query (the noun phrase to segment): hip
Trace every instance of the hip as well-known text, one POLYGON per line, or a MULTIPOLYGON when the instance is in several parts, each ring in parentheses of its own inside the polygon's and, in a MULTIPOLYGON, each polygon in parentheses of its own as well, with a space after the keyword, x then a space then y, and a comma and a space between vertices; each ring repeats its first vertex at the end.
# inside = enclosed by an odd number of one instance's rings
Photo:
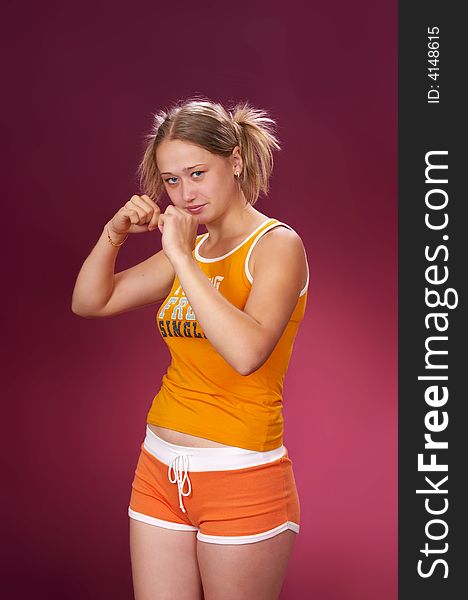
POLYGON ((169 443, 182 446, 199 447, 230 447, 225 444, 219 443, 213 440, 189 434, 153 424, 149 423, 147 425, 148 429, 161 439, 169 443))

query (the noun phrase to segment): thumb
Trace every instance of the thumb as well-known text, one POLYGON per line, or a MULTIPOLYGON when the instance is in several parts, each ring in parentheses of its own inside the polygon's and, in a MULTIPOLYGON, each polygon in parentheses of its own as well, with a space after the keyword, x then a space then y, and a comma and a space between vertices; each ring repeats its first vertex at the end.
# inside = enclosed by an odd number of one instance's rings
POLYGON ((163 229, 164 225, 165 215, 162 213, 161 213, 158 218, 157 226, 161 233, 163 233, 163 229))

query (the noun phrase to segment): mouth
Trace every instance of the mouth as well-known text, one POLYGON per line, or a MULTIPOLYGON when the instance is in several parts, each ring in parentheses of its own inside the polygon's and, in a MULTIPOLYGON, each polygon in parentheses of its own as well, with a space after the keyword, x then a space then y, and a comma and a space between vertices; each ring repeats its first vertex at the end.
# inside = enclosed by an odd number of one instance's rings
POLYGON ((205 205, 204 203, 203 205, 199 205, 195 206, 185 207, 191 212, 199 212, 205 205))

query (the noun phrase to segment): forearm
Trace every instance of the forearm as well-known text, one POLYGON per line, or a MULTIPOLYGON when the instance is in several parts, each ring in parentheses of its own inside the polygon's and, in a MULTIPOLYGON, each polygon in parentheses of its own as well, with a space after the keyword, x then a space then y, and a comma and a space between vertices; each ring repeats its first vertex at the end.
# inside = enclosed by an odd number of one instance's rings
POLYGON ((183 255, 172 262, 182 287, 199 322, 207 338, 216 349, 230 365, 242 374, 247 374, 253 370, 258 358, 258 352, 256 346, 261 330, 261 325, 250 316, 230 303, 212 284, 191 256, 183 255), (226 331, 235 333, 235 335, 226 335, 226 331))
MULTIPOLYGON (((114 284, 114 274, 116 259, 120 247, 112 245, 108 239, 106 226, 104 226, 102 233, 93 249, 82 265, 75 284, 72 297, 72 311, 83 316, 90 315, 104 306, 108 301, 112 293, 114 284)), ((125 236, 111 233, 113 243, 119 243, 123 240, 125 236)))

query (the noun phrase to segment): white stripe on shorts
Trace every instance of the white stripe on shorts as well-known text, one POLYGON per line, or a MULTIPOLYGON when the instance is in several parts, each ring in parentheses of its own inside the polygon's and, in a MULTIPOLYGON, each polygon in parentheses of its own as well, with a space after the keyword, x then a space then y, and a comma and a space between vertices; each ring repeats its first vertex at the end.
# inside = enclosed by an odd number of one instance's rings
POLYGON ((209 535, 198 532, 197 537, 200 541, 221 544, 242 544, 258 542, 272 537, 289 529, 296 533, 299 533, 300 526, 294 522, 288 521, 272 529, 257 534, 236 536, 217 536, 209 535))
POLYGON ((134 519, 145 523, 162 527, 168 529, 188 531, 198 531, 198 528, 184 524, 177 523, 159 519, 148 515, 143 514, 133 510, 129 505, 128 510, 128 516, 134 519))

